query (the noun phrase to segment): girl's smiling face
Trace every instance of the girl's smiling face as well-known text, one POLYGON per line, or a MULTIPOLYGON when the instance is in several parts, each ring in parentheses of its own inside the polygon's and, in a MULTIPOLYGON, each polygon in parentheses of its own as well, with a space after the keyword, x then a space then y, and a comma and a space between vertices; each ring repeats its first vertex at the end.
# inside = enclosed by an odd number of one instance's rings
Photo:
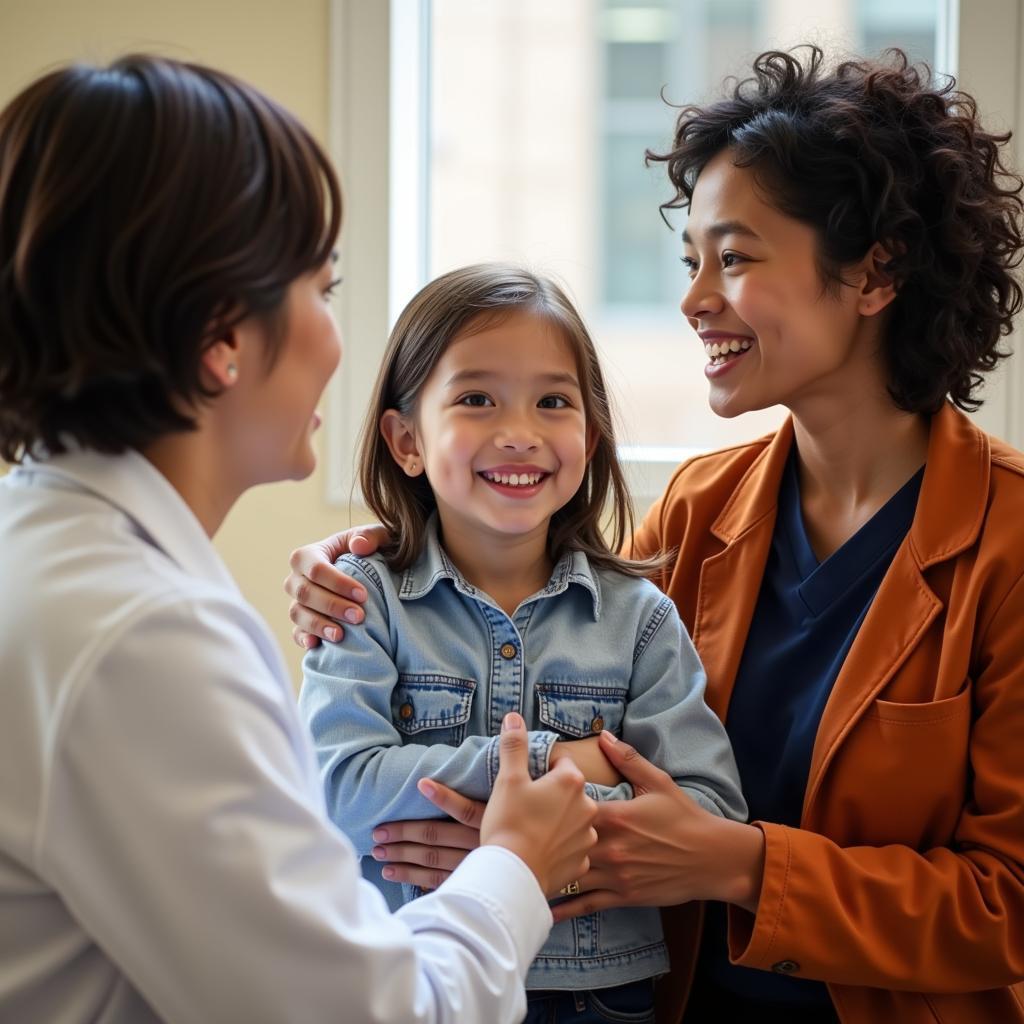
POLYGON ((584 479, 587 462, 587 427, 578 369, 570 343, 550 320, 527 310, 515 310, 479 330, 471 323, 451 341, 419 392, 413 417, 405 418, 390 410, 381 425, 396 460, 414 475, 424 470, 434 493, 445 534, 456 530, 462 539, 489 545, 499 538, 537 539, 545 544, 551 516, 571 499, 584 479))
POLYGON ((884 390, 884 371, 878 357, 877 320, 863 316, 866 273, 857 268, 844 269, 844 283, 826 288, 817 259, 818 243, 816 230, 770 206, 751 169, 734 166, 731 151, 725 149, 708 162, 696 181, 684 237, 684 258, 692 282, 682 301, 682 311, 703 342, 709 359, 705 371, 710 383, 709 404, 718 415, 728 417, 782 403, 797 413, 849 398, 853 383, 861 390, 864 379, 884 390))

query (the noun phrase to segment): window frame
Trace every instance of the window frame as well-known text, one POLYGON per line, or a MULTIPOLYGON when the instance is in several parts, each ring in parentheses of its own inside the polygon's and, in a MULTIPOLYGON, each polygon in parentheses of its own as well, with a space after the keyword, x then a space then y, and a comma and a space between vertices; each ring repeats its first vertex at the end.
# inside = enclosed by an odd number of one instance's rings
MULTIPOLYGON (((354 461, 366 397, 375 379, 390 328, 404 299, 425 280, 429 239, 429 29, 432 0, 329 0, 329 148, 341 174, 345 198, 344 226, 339 249, 339 270, 345 281, 336 310, 346 345, 342 369, 329 387, 325 445, 327 502, 337 506, 360 501, 354 461)), ((1011 156, 1019 168, 1024 151, 1016 141, 1024 134, 1024 0, 971 0, 970 17, 962 17, 960 0, 937 0, 940 12, 936 62, 976 97, 989 125, 1014 131, 1011 156)), ((982 427, 1019 448, 1024 446, 1024 359, 1011 356, 989 380, 985 405, 974 417, 982 427)), ((623 446, 621 454, 637 507, 644 508, 661 493, 680 462, 703 449, 623 446)))

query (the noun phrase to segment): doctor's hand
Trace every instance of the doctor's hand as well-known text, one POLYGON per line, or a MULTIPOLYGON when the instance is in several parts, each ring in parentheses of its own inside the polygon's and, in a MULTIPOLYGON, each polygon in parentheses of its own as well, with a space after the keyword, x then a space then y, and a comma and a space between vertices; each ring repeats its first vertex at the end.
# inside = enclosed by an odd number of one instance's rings
POLYGON ((760 828, 722 818, 699 806, 675 784, 671 777, 638 754, 634 748, 604 731, 600 742, 609 761, 635 789, 633 800, 599 803, 595 823, 600 839, 590 855, 591 869, 581 881, 581 895, 552 908, 557 921, 613 907, 628 906, 669 906, 697 899, 725 901, 755 911, 763 874, 764 838, 760 828))
POLYGON ((528 766, 528 734, 523 718, 513 711, 505 716, 500 739, 500 768, 481 822, 480 843, 503 846, 518 855, 532 871, 546 895, 552 898, 563 887, 583 876, 589 868, 588 854, 598 839, 593 824, 598 805, 584 794, 584 775, 568 759, 561 761, 538 780, 531 779, 528 766))
POLYGON ((455 821, 412 821, 383 824, 372 836, 384 845, 373 851, 378 860, 397 861, 384 869, 386 877, 435 889, 477 844, 501 845, 517 854, 534 873, 547 897, 554 897, 563 886, 582 877, 589 866, 587 854, 597 839, 592 823, 598 806, 584 794, 582 773, 567 759, 536 781, 530 778, 528 767, 528 735, 521 715, 510 713, 503 723, 500 748, 501 766, 487 805, 464 797, 436 781, 425 779, 418 782, 419 791, 455 821))
POLYGON ((367 599, 364 587, 335 567, 334 563, 344 552, 364 556, 374 553, 387 537, 385 529, 378 525, 353 527, 317 542, 296 549, 290 556, 291 571, 284 581, 284 590, 293 598, 289 610, 290 619, 294 623, 293 638, 297 645, 306 649, 317 646, 321 640, 340 641, 345 633, 340 623, 359 624, 363 619, 362 603, 367 599))

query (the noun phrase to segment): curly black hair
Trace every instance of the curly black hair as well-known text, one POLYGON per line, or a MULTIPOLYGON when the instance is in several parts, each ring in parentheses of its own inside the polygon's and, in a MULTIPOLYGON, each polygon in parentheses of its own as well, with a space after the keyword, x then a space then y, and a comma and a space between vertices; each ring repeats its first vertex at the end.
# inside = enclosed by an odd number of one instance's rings
POLYGON ((780 211, 815 228, 819 241, 818 261, 826 284, 834 288, 847 265, 861 259, 877 241, 892 256, 887 268, 899 288, 883 342, 890 396, 901 410, 931 414, 947 399, 969 412, 983 404, 974 392, 1007 352, 1000 346, 1024 300, 1013 270, 1022 262, 1022 179, 1005 166, 1002 148, 1011 136, 983 130, 974 98, 959 90, 951 77, 936 78, 926 65, 913 65, 901 49, 890 49, 878 61, 854 59, 829 68, 822 50, 811 45, 759 54, 750 77, 728 80, 726 97, 707 104, 681 107, 670 152, 647 152, 647 160, 664 162, 676 193, 661 209, 688 208, 698 175, 715 154, 730 148, 736 166, 752 168, 767 199, 780 211))

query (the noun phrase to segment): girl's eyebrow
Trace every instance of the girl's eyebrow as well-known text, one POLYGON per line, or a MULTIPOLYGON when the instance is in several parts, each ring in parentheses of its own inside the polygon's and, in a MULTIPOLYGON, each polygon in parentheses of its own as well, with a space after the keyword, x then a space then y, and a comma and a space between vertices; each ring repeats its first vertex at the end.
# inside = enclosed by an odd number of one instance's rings
MULTIPOLYGON (((717 222, 709 226, 705 233, 711 239, 719 239, 728 235, 738 235, 760 240, 760 236, 749 226, 740 221, 731 220, 717 222)), ((684 243, 692 244, 692 239, 687 229, 683 229, 682 238, 684 243)))
MULTIPOLYGON (((452 375, 446 383, 445 387, 490 380, 503 375, 499 372, 479 370, 461 370, 452 375)), ((560 373, 544 373, 535 375, 534 379, 545 384, 554 385, 566 385, 579 389, 580 385, 576 376, 569 373, 558 372, 560 373)))

